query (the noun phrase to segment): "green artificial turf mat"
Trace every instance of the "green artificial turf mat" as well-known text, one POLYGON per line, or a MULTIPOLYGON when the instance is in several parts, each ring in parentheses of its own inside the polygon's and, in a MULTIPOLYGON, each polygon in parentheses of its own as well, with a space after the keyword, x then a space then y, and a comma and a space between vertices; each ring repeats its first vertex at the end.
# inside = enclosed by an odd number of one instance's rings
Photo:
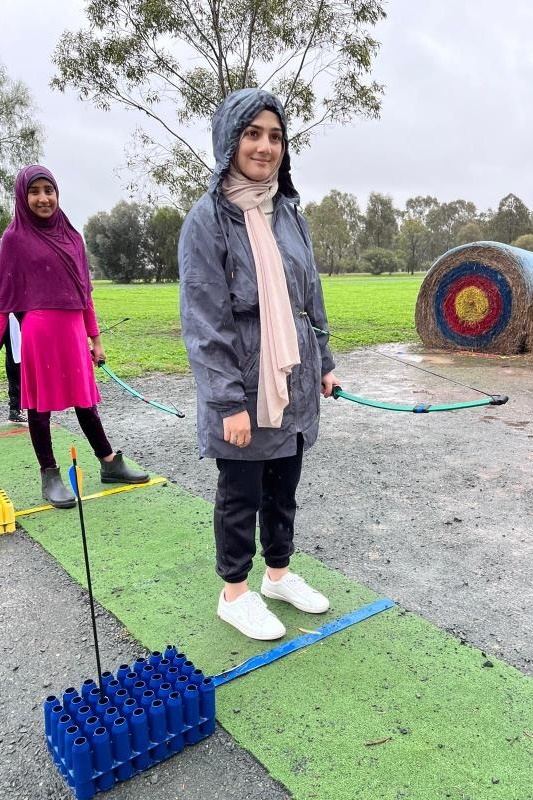
MULTIPOLYGON (((217 689, 217 720, 299 800, 441 800, 533 800, 533 682, 517 670, 459 642, 418 617, 395 607, 217 689)), ((212 506, 168 483, 85 502, 84 506, 93 588, 97 600, 119 618, 132 635, 150 649, 163 649, 167 643, 176 643, 205 672, 213 675, 277 644, 250 641, 216 618, 216 603, 221 584, 213 569, 212 506)), ((286 623, 288 639, 301 635, 300 628, 311 630, 377 599, 375 594, 302 553, 294 556, 293 567, 332 599, 329 614, 314 617, 272 600, 268 604, 286 623)), ((79 583, 86 584, 77 509, 44 511, 17 520, 79 583)), ((41 504, 39 478, 28 434, 0 437, 0 483, 18 510, 41 504)), ((57 428, 52 434, 65 477, 69 466, 69 446, 75 440, 86 494, 107 488, 98 482, 98 465, 85 441, 57 428)), ((94 677, 93 663, 83 666, 79 678, 94 677)), ((261 565, 250 575, 253 589, 259 586, 261 565)), ((119 663, 102 665, 114 670, 119 663)))

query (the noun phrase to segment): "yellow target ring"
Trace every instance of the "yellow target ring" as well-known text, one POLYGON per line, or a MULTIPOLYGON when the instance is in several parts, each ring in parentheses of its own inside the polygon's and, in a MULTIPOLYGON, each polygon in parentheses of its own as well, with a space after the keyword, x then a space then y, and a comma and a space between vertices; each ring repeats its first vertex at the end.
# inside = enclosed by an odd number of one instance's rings
POLYGON ((477 287, 470 286, 463 289, 456 295, 454 303, 455 311, 458 318, 464 322, 471 324, 477 323, 483 320, 489 311, 490 304, 487 295, 477 287))

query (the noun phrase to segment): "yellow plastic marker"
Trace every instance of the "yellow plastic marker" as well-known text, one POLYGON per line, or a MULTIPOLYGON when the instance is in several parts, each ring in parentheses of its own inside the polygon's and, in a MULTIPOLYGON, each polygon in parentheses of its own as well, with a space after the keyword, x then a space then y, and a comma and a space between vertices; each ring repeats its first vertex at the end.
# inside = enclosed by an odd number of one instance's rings
POLYGON ((0 534, 7 533, 14 533, 16 528, 15 523, 15 514, 13 505, 5 491, 0 489, 0 534))

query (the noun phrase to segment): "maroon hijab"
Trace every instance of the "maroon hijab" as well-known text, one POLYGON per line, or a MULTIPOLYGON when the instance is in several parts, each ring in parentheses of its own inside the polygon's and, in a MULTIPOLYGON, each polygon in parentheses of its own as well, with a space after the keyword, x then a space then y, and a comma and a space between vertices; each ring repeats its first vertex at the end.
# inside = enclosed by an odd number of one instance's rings
POLYGON ((49 170, 39 165, 32 165, 21 170, 17 176, 15 186, 15 215, 2 237, 0 247, 0 312, 6 313, 45 309, 82 310, 88 307, 91 289, 88 264, 83 239, 73 227, 64 212, 58 207, 49 219, 41 219, 32 212, 27 201, 28 189, 32 182, 40 178, 50 181, 59 196, 58 185, 49 170))

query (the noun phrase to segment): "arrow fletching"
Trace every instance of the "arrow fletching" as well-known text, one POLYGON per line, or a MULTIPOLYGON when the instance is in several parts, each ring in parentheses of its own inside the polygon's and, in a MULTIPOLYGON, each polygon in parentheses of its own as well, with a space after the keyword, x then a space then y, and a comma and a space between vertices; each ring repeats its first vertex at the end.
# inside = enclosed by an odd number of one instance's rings
POLYGON ((78 498, 82 495, 82 491, 83 477, 82 471, 79 466, 73 464, 69 470, 69 480, 74 493, 78 498))

